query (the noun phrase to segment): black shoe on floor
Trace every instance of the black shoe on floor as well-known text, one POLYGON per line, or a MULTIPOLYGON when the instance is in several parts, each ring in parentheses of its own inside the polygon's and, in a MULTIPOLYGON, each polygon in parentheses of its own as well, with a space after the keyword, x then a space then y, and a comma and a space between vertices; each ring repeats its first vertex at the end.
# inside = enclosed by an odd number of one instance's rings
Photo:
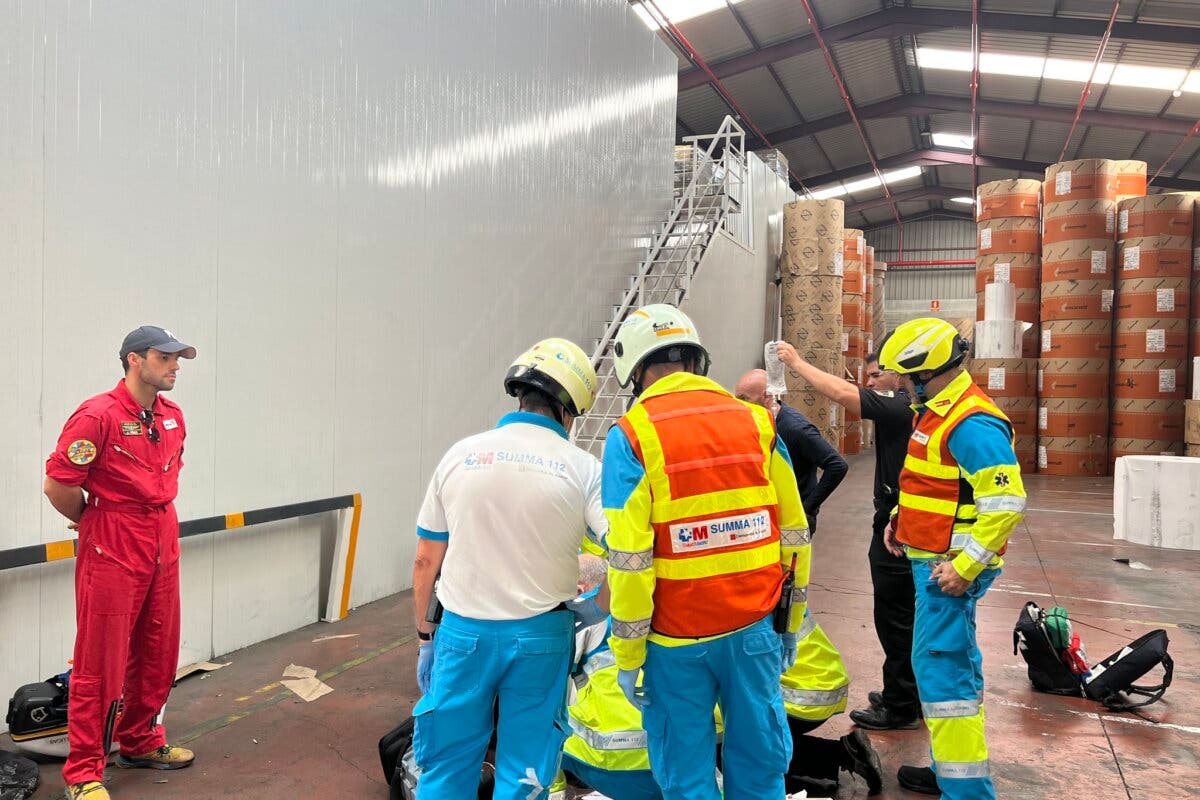
POLYGON ((875 708, 883 705, 883 697, 881 691, 870 691, 868 694, 868 703, 871 708, 875 708))
POLYGON ((934 796, 940 796, 941 792, 936 780, 935 772, 930 767, 920 767, 904 765, 900 767, 897 774, 898 781, 901 787, 909 791, 934 796))
POLYGON ((854 710, 849 713, 850 718, 858 727, 871 730, 909 730, 918 728, 921 720, 916 716, 911 717, 898 715, 886 706, 881 705, 864 709, 854 710))
POLYGON ((868 786, 868 796, 874 796, 880 794, 882 790, 882 775, 879 757, 872 745, 868 736, 863 730, 856 730, 840 738, 849 758, 851 772, 858 775, 864 779, 868 786))

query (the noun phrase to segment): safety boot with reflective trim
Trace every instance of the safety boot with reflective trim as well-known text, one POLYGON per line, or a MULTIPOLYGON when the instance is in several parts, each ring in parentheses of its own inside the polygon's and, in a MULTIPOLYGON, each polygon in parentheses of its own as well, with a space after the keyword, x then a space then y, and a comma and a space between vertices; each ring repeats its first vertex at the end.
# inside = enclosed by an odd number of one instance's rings
POLYGON ((144 768, 166 770, 180 769, 191 765, 194 760, 194 753, 186 748, 168 745, 164 745, 146 754, 134 756, 128 756, 122 753, 118 755, 115 763, 122 768, 144 768))
POLYGON ((66 786, 64 790, 64 797, 68 800, 110 800, 110 796, 103 784, 97 781, 90 781, 86 782, 73 784, 66 786))

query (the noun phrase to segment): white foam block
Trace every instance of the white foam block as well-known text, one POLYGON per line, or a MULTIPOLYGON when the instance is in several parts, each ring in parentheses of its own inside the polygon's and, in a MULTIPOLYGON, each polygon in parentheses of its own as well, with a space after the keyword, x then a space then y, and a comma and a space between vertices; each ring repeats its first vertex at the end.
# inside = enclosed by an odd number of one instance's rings
POLYGON ((1168 456, 1122 456, 1116 460, 1114 484, 1114 539, 1155 547, 1190 550, 1200 550, 1200 517, 1195 511, 1200 495, 1200 459, 1168 456))
POLYGON ((990 283, 984 287, 984 320, 1015 320, 1016 308, 1016 289, 1012 283, 990 283))

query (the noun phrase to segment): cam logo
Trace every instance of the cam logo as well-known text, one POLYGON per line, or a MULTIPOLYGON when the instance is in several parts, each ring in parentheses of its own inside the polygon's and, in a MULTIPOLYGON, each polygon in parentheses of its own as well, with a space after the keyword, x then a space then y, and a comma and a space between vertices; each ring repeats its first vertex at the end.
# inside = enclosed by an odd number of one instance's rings
POLYGON ((708 525, 698 525, 696 526, 679 526, 677 530, 677 538, 680 544, 687 548, 702 547, 708 544, 709 540, 709 530, 708 525))
POLYGON ((468 467, 483 466, 488 466, 492 465, 495 459, 495 451, 485 451, 487 452, 471 453, 464 459, 464 465, 468 467))

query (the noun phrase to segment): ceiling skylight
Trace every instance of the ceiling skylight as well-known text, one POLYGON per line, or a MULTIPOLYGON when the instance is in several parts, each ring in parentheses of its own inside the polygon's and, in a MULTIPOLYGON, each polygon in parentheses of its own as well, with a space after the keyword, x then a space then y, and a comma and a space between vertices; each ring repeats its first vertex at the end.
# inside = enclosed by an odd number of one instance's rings
POLYGON ((941 132, 934 132, 931 137, 934 145, 940 147, 946 147, 967 150, 971 150, 975 139, 970 135, 941 132))
MULTIPOLYGON (((676 24, 726 7, 726 0, 655 0, 656 6, 668 19, 672 23, 676 24)), ((634 11, 648 28, 655 31, 659 28, 650 11, 647 10, 642 2, 638 2, 631 5, 634 11)), ((731 0, 735 5, 743 0, 731 0)))
MULTIPOLYGON (((1049 79, 1085 83, 1092 71, 1092 61, 988 52, 980 53, 980 73, 987 74, 1049 79)), ((1093 80, 1094 84, 1200 93, 1200 70, 1192 70, 1132 64, 1117 65, 1102 63, 1097 66, 1093 80)), ((922 47, 917 49, 917 62, 923 68, 970 72, 972 68, 972 55, 970 50, 960 50, 922 47)))
MULTIPOLYGON (((812 199, 820 200, 840 197, 880 186, 880 181, 874 174, 863 178, 819 188, 812 192, 812 199)), ((922 172, 922 168, 918 165, 883 173, 885 181, 889 185, 918 177, 922 172)))

